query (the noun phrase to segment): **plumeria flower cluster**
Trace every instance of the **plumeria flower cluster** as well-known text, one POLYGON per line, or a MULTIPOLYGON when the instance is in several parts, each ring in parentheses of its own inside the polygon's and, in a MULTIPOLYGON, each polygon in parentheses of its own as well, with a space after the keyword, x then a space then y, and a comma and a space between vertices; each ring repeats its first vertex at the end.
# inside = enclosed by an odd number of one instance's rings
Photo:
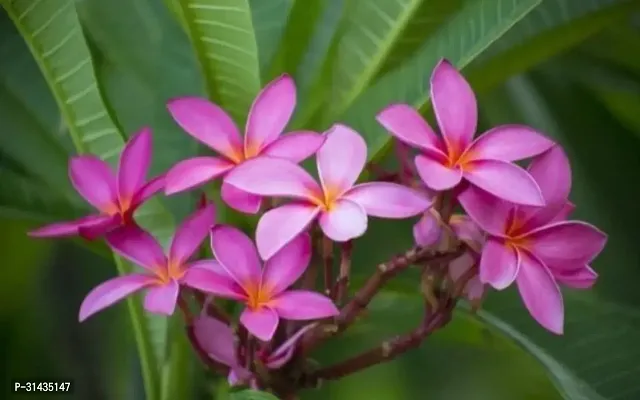
MULTIPOLYGON (((598 275, 589 265, 605 246, 606 235, 586 222, 567 220, 574 206, 569 200, 571 177, 569 162, 561 147, 530 127, 515 125, 497 126, 474 139, 478 120, 475 94, 463 76, 447 60, 441 60, 432 73, 430 92, 440 135, 412 106, 392 103, 377 115, 377 121, 409 151, 398 152, 402 166, 409 166, 408 179, 359 180, 367 165, 367 144, 357 131, 339 122, 323 133, 304 131, 283 133, 297 105, 294 80, 284 74, 270 83, 255 97, 243 135, 225 110, 205 99, 190 96, 169 101, 168 112, 185 132, 217 153, 183 160, 164 174, 146 181, 151 158, 151 131, 146 128, 132 137, 121 153, 117 174, 97 157, 82 155, 70 160, 69 175, 75 188, 99 213, 75 221, 53 224, 30 232, 35 237, 62 237, 79 235, 88 240, 103 238, 113 251, 140 267, 140 271, 110 279, 89 292, 79 309, 80 322, 137 291, 145 290, 144 307, 149 312, 170 316, 179 304, 192 344, 204 361, 227 374, 230 384, 242 384, 286 394, 326 379, 367 368, 357 356, 335 366, 293 373, 287 365, 305 366, 304 357, 320 342, 343 331, 351 324, 388 280, 410 266, 422 268, 424 274, 439 276, 438 301, 426 298, 425 320, 419 331, 424 337, 447 322, 457 301, 462 298, 478 308, 489 287, 502 291, 514 283, 532 317, 550 331, 559 334, 563 331, 564 310, 559 284, 580 289, 592 287, 598 275), (222 181, 220 196, 226 205, 245 214, 261 214, 255 232, 244 232, 236 227, 217 223, 214 205, 204 202, 179 225, 167 250, 136 222, 135 210, 160 190, 169 195, 197 188, 217 179, 222 181), (391 219, 415 218, 413 246, 372 270, 372 277, 352 296, 342 300, 348 286, 352 246, 367 232, 369 217, 391 219), (333 244, 340 249, 340 273, 333 280, 333 244), (315 156, 317 179, 298 163, 315 156), (317 259, 323 259, 324 287, 316 287, 317 259), (210 259, 198 257, 207 238, 213 255, 210 259), (230 318, 228 303, 242 305, 230 318), (528 169, 513 163, 531 158, 528 169), (195 303, 200 308, 197 314, 190 313, 195 303)), ((383 342, 380 362, 390 359, 411 346, 397 347, 383 342)))

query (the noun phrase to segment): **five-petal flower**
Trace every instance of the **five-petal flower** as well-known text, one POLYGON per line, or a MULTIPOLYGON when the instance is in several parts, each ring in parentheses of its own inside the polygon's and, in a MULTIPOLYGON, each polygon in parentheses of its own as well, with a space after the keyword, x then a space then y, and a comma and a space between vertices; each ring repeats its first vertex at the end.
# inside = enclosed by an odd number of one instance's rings
MULTIPOLYGON (((297 131, 281 136, 294 111, 296 103, 296 89, 293 80, 287 75, 283 75, 267 85, 257 96, 250 110, 243 140, 237 127, 229 115, 219 107, 205 99, 196 97, 186 97, 173 100, 168 103, 168 109, 176 122, 189 134, 221 155, 221 157, 202 156, 185 160, 177 164, 168 172, 166 182, 166 194, 173 194, 195 187, 227 173, 246 160, 265 155, 285 158, 294 162, 300 162, 315 153, 324 140, 320 134, 309 131, 297 131)), ((261 205, 260 197, 241 191, 229 184, 225 178, 222 185, 221 196, 227 205, 245 213, 257 213, 261 205)))
POLYGON ((458 198, 469 215, 488 235, 480 260, 480 280, 499 290, 511 285, 515 280, 524 303, 533 317, 543 326, 554 333, 562 334, 564 315, 562 297, 556 281, 575 288, 591 287, 598 275, 587 265, 602 251, 608 237, 595 227, 584 222, 565 220, 573 207, 568 201, 571 182, 570 165, 561 147, 554 146, 530 163, 529 172, 536 180, 545 198, 546 206, 542 208, 513 205, 502 201, 475 187, 466 188, 458 198))
POLYGON ((268 258, 306 229, 318 216, 320 226, 326 236, 335 241, 343 242, 363 235, 367 228, 367 215, 385 218, 407 218, 425 211, 431 204, 431 200, 418 191, 398 184, 386 182, 372 182, 354 185, 364 167, 367 156, 366 144, 358 133, 343 125, 337 124, 326 134, 326 140, 317 153, 317 165, 321 186, 301 167, 287 160, 265 157, 248 161, 227 176, 227 181, 242 190, 262 196, 291 197, 297 201, 273 209, 265 213, 259 221, 256 233, 256 241, 259 252, 263 259, 268 258))
POLYGON ((533 178, 525 171, 511 162, 535 156, 549 149, 554 143, 550 140, 527 126, 508 125, 496 127, 473 140, 477 125, 477 107, 475 95, 467 81, 447 60, 441 60, 431 76, 431 96, 435 113, 444 141, 440 140, 429 125, 416 110, 405 104, 390 105, 378 114, 377 119, 390 133, 403 142, 419 149, 421 153, 415 157, 416 168, 420 177, 429 188, 439 191, 451 189, 457 186, 463 179, 502 199, 520 204, 539 206, 544 204, 539 188, 533 178))
POLYGON ((129 140, 122 151, 116 176, 106 162, 92 155, 83 155, 71 159, 69 167, 70 180, 77 191, 86 201, 99 210, 100 214, 86 216, 74 221, 56 223, 42 227, 29 233, 32 237, 62 237, 80 235, 87 239, 94 239, 122 225, 130 224, 133 220, 133 215, 136 209, 149 198, 164 187, 164 179, 162 175, 146 181, 146 176, 151 162, 152 142, 151 129, 145 128, 129 140))
POLYGON ((263 270, 255 247, 250 238, 241 231, 231 226, 218 225, 211 230, 211 248, 220 268, 216 268, 216 273, 193 280, 193 287, 220 297, 243 301, 247 306, 240 316, 240 321, 248 331, 260 340, 267 341, 272 338, 281 318, 292 320, 306 320, 319 319, 337 315, 339 311, 329 298, 318 293, 304 290, 287 290, 303 273, 309 264, 311 256, 311 241, 309 235, 301 234, 266 261, 263 270))
POLYGON ((115 252, 147 270, 146 273, 134 273, 113 278, 99 285, 88 294, 80 307, 79 320, 83 321, 90 316, 108 307, 140 289, 147 288, 144 304, 145 309, 150 312, 167 315, 173 314, 176 305, 180 283, 187 285, 193 280, 198 281, 201 276, 200 271, 210 272, 202 264, 208 261, 189 262, 190 257, 195 253, 215 222, 215 211, 213 205, 209 205, 188 217, 177 230, 171 244, 168 257, 166 257, 161 246, 152 236, 135 225, 121 227, 107 234, 106 239, 108 243, 115 252), (197 273, 194 277, 189 276, 192 271, 197 273))

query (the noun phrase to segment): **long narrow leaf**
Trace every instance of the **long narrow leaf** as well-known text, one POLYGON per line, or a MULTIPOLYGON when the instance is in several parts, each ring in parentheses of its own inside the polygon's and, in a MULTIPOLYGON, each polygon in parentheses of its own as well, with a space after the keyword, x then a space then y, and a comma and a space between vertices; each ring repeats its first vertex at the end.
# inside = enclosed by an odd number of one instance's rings
POLYGON ((640 0, 616 2, 603 0, 592 2, 564 0, 565 6, 558 10, 558 1, 545 1, 528 16, 514 27, 513 35, 496 42, 489 50, 487 56, 477 60, 469 66, 469 79, 476 91, 487 91, 509 78, 583 41, 616 21, 623 21, 629 14, 640 7, 640 0), (519 37, 524 39, 517 41, 513 38, 519 37))
POLYGON ((383 65, 387 57, 420 6, 423 0, 353 0, 348 6, 347 24, 344 32, 340 35, 337 55, 334 61, 333 72, 332 114, 340 114, 364 91, 383 65))
POLYGON ((229 113, 238 124, 243 124, 253 99, 261 87, 259 58, 251 12, 248 0, 180 0, 180 5, 193 47, 205 77, 205 83, 208 95, 229 113))

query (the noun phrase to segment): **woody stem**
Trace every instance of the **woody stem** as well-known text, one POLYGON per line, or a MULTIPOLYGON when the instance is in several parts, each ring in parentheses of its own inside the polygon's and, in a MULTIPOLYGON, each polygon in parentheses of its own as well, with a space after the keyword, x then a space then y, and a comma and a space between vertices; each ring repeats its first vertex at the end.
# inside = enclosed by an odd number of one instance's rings
MULTIPOLYGON (((320 369, 303 378, 301 384, 305 387, 316 387, 323 380, 335 380, 360 371, 374 365, 392 360, 398 356, 411 349, 419 347, 423 341, 434 332, 448 323, 451 319, 452 315, 452 311, 455 306, 456 301, 448 296, 440 302, 441 306, 438 308, 427 312, 424 320, 417 328, 403 335, 398 335, 383 342, 379 345, 356 356, 332 366, 320 369)), ((425 305, 429 310, 429 304, 425 305)))
POLYGON ((341 249, 340 265, 339 270, 339 275, 338 279, 336 283, 335 295, 335 299, 338 304, 341 304, 348 291, 350 277, 351 263, 352 247, 352 243, 353 242, 349 241, 342 244, 341 249))
POLYGON ((454 249, 447 251, 440 251, 429 248, 415 247, 385 263, 380 264, 375 272, 342 309, 340 313, 334 320, 334 325, 321 325, 310 332, 301 340, 301 354, 307 354, 325 339, 342 332, 351 324, 368 305, 373 298, 386 283, 392 278, 412 264, 428 262, 432 265, 441 265, 460 256, 464 250, 464 244, 458 244, 454 249))
POLYGON ((327 237, 323 235, 321 241, 321 256, 323 261, 324 279, 324 288, 325 294, 332 298, 334 297, 333 282, 333 242, 327 237))

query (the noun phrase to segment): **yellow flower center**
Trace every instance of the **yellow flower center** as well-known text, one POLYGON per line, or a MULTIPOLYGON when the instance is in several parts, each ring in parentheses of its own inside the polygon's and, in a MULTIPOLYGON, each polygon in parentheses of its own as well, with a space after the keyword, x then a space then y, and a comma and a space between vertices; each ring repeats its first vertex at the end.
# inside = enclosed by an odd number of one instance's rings
POLYGON ((186 271, 181 264, 174 262, 169 261, 168 265, 164 266, 156 267, 156 274, 159 282, 164 284, 168 283, 172 280, 178 280, 182 278, 186 271))
POLYGON ((257 309, 265 305, 271 301, 272 297, 272 292, 271 288, 260 285, 251 285, 247 291, 248 297, 246 302, 248 307, 252 310, 257 309))

